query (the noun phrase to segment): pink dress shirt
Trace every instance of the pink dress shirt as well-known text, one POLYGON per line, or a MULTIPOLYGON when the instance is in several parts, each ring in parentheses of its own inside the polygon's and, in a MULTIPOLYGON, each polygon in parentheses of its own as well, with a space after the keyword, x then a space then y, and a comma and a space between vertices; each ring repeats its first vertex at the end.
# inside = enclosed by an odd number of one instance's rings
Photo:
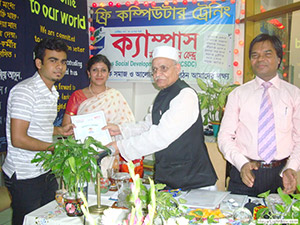
MULTIPOLYGON (((255 79, 242 85, 231 92, 228 98, 218 137, 218 145, 225 158, 240 171, 243 165, 251 159, 256 160, 261 160, 258 154, 258 122, 259 110, 263 89, 262 84, 264 81, 257 76, 255 79)), ((274 160, 280 160, 290 156, 290 157, 284 169, 290 168, 298 171, 300 164, 300 89, 293 85, 281 79, 277 75, 269 81, 273 84, 269 89, 269 92, 273 106, 275 121, 275 126, 277 149, 274 160)))

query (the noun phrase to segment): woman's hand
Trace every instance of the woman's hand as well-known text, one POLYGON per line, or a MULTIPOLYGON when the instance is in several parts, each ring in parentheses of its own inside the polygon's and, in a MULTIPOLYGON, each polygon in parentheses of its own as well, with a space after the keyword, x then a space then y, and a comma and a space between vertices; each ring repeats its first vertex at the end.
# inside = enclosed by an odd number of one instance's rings
POLYGON ((107 124, 107 126, 105 126, 102 128, 103 130, 108 129, 111 136, 113 136, 120 135, 121 133, 118 125, 114 124, 107 124))

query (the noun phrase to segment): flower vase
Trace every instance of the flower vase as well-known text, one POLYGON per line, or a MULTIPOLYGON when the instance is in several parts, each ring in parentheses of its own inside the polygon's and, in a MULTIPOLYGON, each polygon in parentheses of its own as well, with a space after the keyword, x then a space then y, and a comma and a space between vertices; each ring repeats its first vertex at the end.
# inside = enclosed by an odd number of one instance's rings
POLYGON ((211 122, 213 129, 214 138, 215 137, 219 136, 218 135, 220 124, 221 123, 215 122, 211 122))
POLYGON ((60 207, 64 208, 64 197, 63 197, 64 195, 67 191, 64 189, 60 189, 56 191, 55 198, 56 201, 60 207))
POLYGON ((64 195, 64 203, 66 212, 68 216, 73 217, 78 216, 82 216, 83 214, 82 210, 81 209, 81 205, 83 205, 83 201, 78 197, 75 196, 75 193, 70 193, 72 194, 67 193, 65 194, 64 195))

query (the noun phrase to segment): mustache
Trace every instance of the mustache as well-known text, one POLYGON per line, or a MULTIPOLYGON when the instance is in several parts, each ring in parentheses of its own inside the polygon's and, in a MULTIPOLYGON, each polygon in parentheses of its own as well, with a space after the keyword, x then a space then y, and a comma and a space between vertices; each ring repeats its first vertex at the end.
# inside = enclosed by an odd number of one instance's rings
POLYGON ((165 79, 165 77, 163 76, 156 76, 154 79, 154 81, 156 81, 160 79, 165 79))

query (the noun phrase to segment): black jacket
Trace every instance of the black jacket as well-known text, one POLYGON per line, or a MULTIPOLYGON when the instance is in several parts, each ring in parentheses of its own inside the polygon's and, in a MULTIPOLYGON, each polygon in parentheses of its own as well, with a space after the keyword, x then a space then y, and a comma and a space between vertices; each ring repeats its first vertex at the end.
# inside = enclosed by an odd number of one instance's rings
MULTIPOLYGON (((203 129, 200 105, 199 106, 199 113, 197 121, 176 140, 166 148, 160 151, 155 153, 155 183, 162 183, 166 184, 168 189, 182 188, 182 190, 186 190, 213 185, 214 185, 217 179, 215 171, 210 160, 204 140, 203 129)), ((185 82, 178 79, 173 85, 159 92, 154 102, 152 113, 152 118, 153 124, 158 125, 163 114, 169 109, 169 105, 172 99, 176 97, 183 88, 190 87, 185 82)))

